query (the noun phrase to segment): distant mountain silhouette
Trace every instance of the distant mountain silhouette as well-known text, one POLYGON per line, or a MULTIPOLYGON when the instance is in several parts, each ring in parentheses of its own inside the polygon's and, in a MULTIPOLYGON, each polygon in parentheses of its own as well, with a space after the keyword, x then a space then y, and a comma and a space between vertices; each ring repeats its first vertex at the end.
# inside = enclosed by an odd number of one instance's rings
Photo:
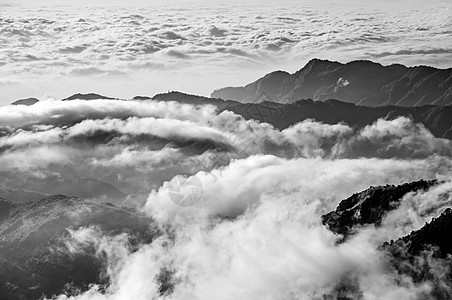
POLYGON ((182 93, 182 92, 173 91, 171 92, 158 94, 151 98, 149 97, 137 96, 132 99, 135 100, 150 100, 150 99, 158 101, 176 101, 180 103, 190 104, 195 105, 203 105, 208 104, 217 106, 220 110, 230 106, 240 104, 240 102, 207 97, 182 93))
POLYGON ((3 198, 8 199, 14 203, 23 202, 33 201, 41 199, 49 195, 47 194, 41 193, 39 192, 26 190, 24 189, 12 188, 8 188, 0 186, 0 198, 3 198))
POLYGON ((247 119, 254 119, 263 122, 269 123, 280 129, 284 129, 294 124, 307 119, 312 119, 329 124, 336 124, 340 122, 344 122, 355 128, 361 128, 372 123, 380 118, 386 118, 393 119, 399 116, 406 116, 410 117, 417 123, 422 123, 434 136, 452 139, 452 106, 432 106, 434 105, 409 107, 393 106, 369 107, 356 105, 335 100, 328 100, 324 102, 308 99, 289 104, 282 104, 271 102, 265 102, 252 104, 250 103, 234 105, 229 106, 225 109, 241 115, 247 119))
POLYGON ((16 101, 10 104, 13 105, 25 105, 29 106, 34 104, 40 101, 36 98, 27 98, 25 99, 21 99, 16 101))
POLYGON ((281 71, 273 72, 243 87, 228 87, 216 90, 212 93, 210 97, 254 103, 266 100, 281 103, 291 103, 298 100, 310 98, 316 101, 324 101, 330 99, 335 99, 356 104, 370 106, 395 105, 404 106, 435 105, 452 105, 452 68, 446 69, 438 69, 426 66, 407 67, 399 64, 385 66, 369 61, 354 61, 344 64, 326 60, 314 59, 301 69, 293 74, 281 71))
POLYGON ((36 199, 37 195, 62 194, 74 196, 81 198, 105 198, 112 201, 117 200, 124 199, 127 195, 114 186, 106 182, 92 178, 83 178, 64 176, 51 175, 41 176, 25 176, 21 173, 9 172, 0 170, 0 196, 16 202, 23 202, 36 199))
MULTIPOLYGON (((174 101, 194 105, 212 105, 217 106, 219 111, 228 110, 240 115, 247 119, 254 119, 261 122, 269 123, 279 129, 284 129, 292 125, 307 119, 312 119, 329 124, 336 124, 342 121, 355 128, 361 128, 374 122, 380 118, 386 118, 393 119, 399 116, 407 116, 412 118, 414 122, 424 124, 429 131, 436 137, 452 139, 452 105, 443 106, 439 105, 427 105, 410 107, 391 105, 373 107, 354 104, 332 99, 321 101, 315 101, 311 99, 305 99, 286 104, 269 101, 265 95, 261 97, 262 102, 252 103, 242 103, 238 101, 192 95, 174 91, 156 95, 152 97, 146 96, 136 96, 131 100, 146 101, 174 101)), ((121 100, 117 98, 112 98, 92 93, 87 94, 75 94, 62 101, 78 99, 86 100, 99 99, 121 100)), ((64 125, 59 119, 55 119, 55 124, 64 125)))
POLYGON ((93 100, 100 99, 113 100, 118 99, 109 97, 94 93, 88 93, 86 94, 78 93, 76 94, 75 94, 66 98, 62 99, 62 101, 77 100, 93 100))
POLYGON ((256 103, 243 103, 236 101, 219 99, 187 94, 180 92, 173 91, 173 92, 158 94, 153 97, 143 96, 135 96, 133 100, 175 101, 181 103, 196 105, 203 105, 210 104, 218 107, 219 111, 228 110, 240 115, 247 119, 254 119, 261 122, 269 123, 279 129, 284 129, 292 125, 307 119, 312 119, 329 124, 336 124, 340 122, 344 122, 355 128, 361 128, 374 122, 380 118, 386 118, 393 119, 399 116, 407 116, 413 119, 417 123, 422 123, 434 136, 445 138, 452 139, 452 105, 445 106, 431 105, 408 107, 391 105, 375 107, 363 106, 332 99, 324 101, 315 101, 311 99, 299 100, 293 103, 284 104, 264 100, 264 101, 256 103))

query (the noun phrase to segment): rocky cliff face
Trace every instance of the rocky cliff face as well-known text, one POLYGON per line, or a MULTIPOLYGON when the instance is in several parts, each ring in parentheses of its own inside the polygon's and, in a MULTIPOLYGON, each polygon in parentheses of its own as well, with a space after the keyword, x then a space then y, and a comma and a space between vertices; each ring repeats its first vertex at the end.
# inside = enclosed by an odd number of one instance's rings
POLYGON ((395 250, 403 248, 407 254, 414 255, 418 255, 425 251, 433 251, 435 256, 444 258, 452 254, 452 240, 449 236, 452 231, 452 208, 447 208, 439 217, 435 218, 420 229, 412 232, 408 235, 390 243, 386 243, 382 246, 394 254, 398 252, 395 250))
POLYGON ((242 87, 227 87, 212 92, 211 97, 244 102, 260 102, 264 100, 282 103, 291 103, 301 99, 311 98, 316 101, 324 101, 330 99, 335 99, 360 105, 372 106, 393 105, 405 106, 434 105, 452 105, 452 69, 440 69, 424 66, 408 67, 397 64, 386 66, 368 61, 353 61, 345 64, 325 60, 313 59, 300 70, 293 74, 279 71, 268 74, 254 82, 242 87))
POLYGON ((417 285, 428 284, 431 289, 430 298, 437 299, 452 299, 452 240, 450 234, 452 230, 452 208, 447 208, 439 217, 435 218, 420 229, 412 232, 406 236, 393 241, 387 242, 382 245, 380 250, 384 253, 395 272, 411 279, 417 285))
POLYGON ((422 180, 414 182, 408 183, 396 186, 394 185, 371 187, 364 191, 354 194, 348 198, 340 202, 336 210, 327 214, 322 216, 322 223, 328 227, 333 232, 344 236, 344 239, 353 234, 356 228, 371 224, 375 225, 379 225, 385 215, 390 211, 399 207, 401 201, 404 196, 409 193, 427 189, 438 183, 436 180, 427 181, 422 180))
MULTIPOLYGON (((442 214, 423 226, 423 227, 395 240, 385 242, 378 247, 385 262, 384 268, 389 272, 404 278, 406 285, 409 281, 418 286, 424 285, 427 289, 425 295, 425 299, 452 299, 452 240, 449 235, 452 230, 452 208, 446 208, 442 214)), ((413 192, 424 191, 440 183, 436 180, 428 181, 421 180, 397 186, 391 185, 375 187, 371 187, 363 192, 357 193, 340 202, 336 210, 321 217, 322 221, 331 231, 342 236, 338 243, 343 242, 362 227, 368 225, 378 226, 388 212, 399 207, 402 198, 408 193, 413 192)), ((338 285, 338 291, 353 292, 353 296, 345 299, 361 299, 362 295, 355 291, 359 285, 345 275, 343 280, 338 285)))

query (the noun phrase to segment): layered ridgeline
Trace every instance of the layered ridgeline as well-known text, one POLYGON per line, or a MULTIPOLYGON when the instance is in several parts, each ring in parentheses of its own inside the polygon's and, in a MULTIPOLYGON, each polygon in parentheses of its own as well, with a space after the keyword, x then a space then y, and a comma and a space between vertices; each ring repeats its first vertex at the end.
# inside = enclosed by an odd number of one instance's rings
POLYGON ((360 105, 372 106, 393 105, 408 106, 431 105, 452 105, 452 68, 446 69, 438 69, 427 66, 408 67, 398 64, 386 66, 369 61, 354 61, 344 64, 326 60, 312 59, 303 68, 292 74, 282 71, 273 72, 243 87, 228 87, 216 90, 212 93, 210 97, 245 102, 252 102, 271 101, 281 103, 291 103, 301 99, 306 99, 310 98, 316 101, 324 101, 330 99, 335 99, 360 105))
MULTIPOLYGON (((434 136, 451 139, 452 135, 452 105, 443 106, 437 105, 414 106, 410 107, 389 105, 376 107, 363 106, 336 100, 316 101, 310 99, 300 100, 286 104, 267 101, 255 103, 242 103, 237 101, 206 97, 178 92, 170 92, 156 95, 152 97, 146 96, 135 96, 130 100, 137 101, 175 101, 182 104, 199 105, 215 105, 219 111, 231 111, 248 119, 252 119, 262 122, 268 123, 281 130, 307 119, 311 119, 328 124, 336 124, 342 121, 350 126, 358 129, 371 124, 381 118, 388 118, 393 119, 400 116, 410 117, 416 123, 422 123, 434 136)), ((110 100, 114 99, 126 101, 128 99, 118 99, 92 93, 87 94, 75 94, 62 100, 64 101, 75 100, 88 100, 99 99, 110 100)))

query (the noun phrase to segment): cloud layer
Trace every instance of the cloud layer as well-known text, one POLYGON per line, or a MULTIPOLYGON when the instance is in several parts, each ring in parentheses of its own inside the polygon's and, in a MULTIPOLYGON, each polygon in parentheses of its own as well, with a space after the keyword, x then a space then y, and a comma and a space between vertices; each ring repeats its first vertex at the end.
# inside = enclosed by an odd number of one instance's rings
POLYGON ((436 138, 421 124, 417 124, 407 117, 381 119, 359 130, 342 123, 330 125, 307 119, 281 131, 268 124, 246 119, 229 111, 217 112, 214 106, 195 106, 173 102, 118 100, 67 101, 42 101, 31 106, 6 106, 0 108, 0 142, 1 186, 51 194, 57 187, 69 194, 82 190, 89 194, 83 197, 137 207, 153 219, 163 235, 152 242, 137 246, 139 251, 130 252, 125 235, 105 237, 95 226, 70 231, 70 237, 65 243, 68 253, 84 252, 88 244, 108 262, 106 286, 93 285, 89 290, 74 296, 60 295, 58 299, 258 299, 321 299, 346 295, 359 299, 416 299, 432 292, 432 282, 416 283, 410 278, 393 271, 385 254, 377 249, 383 242, 400 237, 421 226, 451 204, 449 179, 452 172, 452 145, 450 140, 436 138), (321 224, 321 215, 334 209, 341 200, 372 185, 397 184, 417 180, 435 178, 446 181, 438 187, 426 192, 406 195, 399 208, 388 215, 379 227, 367 226, 345 243, 337 244, 339 238, 321 224), (186 193, 197 199, 187 207, 176 205, 172 195, 186 193))
POLYGON ((137 93, 154 93, 172 89, 181 89, 188 92, 208 94, 215 88, 228 85, 240 85, 256 78, 266 72, 282 68, 294 72, 311 58, 316 57, 345 61, 360 59, 371 59, 385 63, 426 64, 448 68, 452 59, 452 50, 450 46, 451 6, 439 1, 427 6, 418 3, 408 10, 392 6, 370 6, 355 9, 356 5, 318 4, 283 5, 276 7, 269 5, 251 6, 246 4, 225 6, 218 5, 186 7, 169 6, 163 7, 92 7, 88 10, 82 7, 52 6, 32 7, 13 5, 3 8, 0 20, 0 70, 2 91, 2 105, 18 97, 52 95, 61 96, 86 89, 131 98, 131 89, 137 93), (85 77, 96 78, 96 86, 85 77), (118 85, 110 83, 117 80, 118 85))
MULTIPOLYGON (((322 299, 326 297, 337 298, 343 277, 350 281, 346 286, 348 295, 354 299, 417 299, 428 294, 432 287, 428 284, 414 284, 411 279, 391 272, 384 255, 376 250, 379 243, 395 235, 394 230, 403 235, 420 226, 433 215, 424 213, 417 204, 424 200, 435 202, 445 190, 450 192, 450 182, 428 192, 408 196, 404 199, 403 208, 394 212, 385 220, 383 228, 368 228, 359 232, 355 238, 338 246, 337 237, 320 224, 320 215, 337 204, 340 199, 354 191, 370 184, 398 183, 420 177, 429 177, 437 172, 440 161, 398 161, 371 159, 325 161, 313 159, 284 160, 271 156, 255 156, 234 162, 217 174, 217 180, 213 180, 204 173, 195 174, 204 182, 205 199, 193 208, 181 208, 170 202, 167 185, 150 194, 144 210, 156 220, 166 234, 152 244, 143 246, 140 251, 133 254, 123 255, 121 263, 123 267, 110 273, 111 283, 105 293, 100 293, 95 286, 89 292, 70 299, 146 299, 150 297, 158 299, 246 299, 264 297, 268 299, 322 299), (403 228, 398 222, 409 209, 416 218, 406 219, 403 228), (162 291, 162 272, 167 272, 164 281, 172 287, 162 291)), ((94 233, 85 238, 91 240, 96 237, 94 233)), ((442 205, 451 205, 449 200, 442 205)), ((65 295, 58 299, 67 299, 65 295)))
POLYGON ((262 154, 273 155, 287 159, 302 158, 335 159, 348 158, 425 159, 434 156, 450 158, 452 154, 451 140, 436 138, 421 124, 415 124, 410 118, 382 119, 361 129, 354 129, 345 124, 328 125, 311 120, 306 120, 281 131, 268 124, 246 119, 229 111, 217 112, 213 106, 194 106, 172 102, 103 100, 42 101, 32 106, 8 106, 0 108, 0 160, 5 177, 2 181, 3 185, 14 184, 13 188, 23 188, 32 181, 37 186, 45 176, 49 180, 58 176, 88 178, 98 178, 117 187, 126 194, 147 193, 178 174, 193 174, 199 171, 208 171, 226 165, 232 160, 262 154))

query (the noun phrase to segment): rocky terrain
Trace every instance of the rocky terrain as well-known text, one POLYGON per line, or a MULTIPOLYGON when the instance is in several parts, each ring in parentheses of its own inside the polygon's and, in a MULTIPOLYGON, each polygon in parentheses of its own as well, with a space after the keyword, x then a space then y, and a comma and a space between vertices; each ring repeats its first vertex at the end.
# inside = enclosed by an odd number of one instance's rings
POLYGON ((340 202, 336 210, 322 216, 322 223, 327 226, 329 230, 344 237, 344 239, 353 234, 355 230, 366 225, 379 225, 385 215, 390 211, 399 207, 402 199, 407 193, 414 193, 418 191, 424 191, 438 183, 437 179, 428 181, 421 180, 414 182, 408 183, 396 186, 394 185, 371 187, 362 192, 356 193, 344 200, 340 202))
POLYGON ((452 240, 449 235, 452 229, 452 208, 447 208, 442 214, 428 223, 420 229, 412 232, 408 235, 393 241, 387 242, 382 245, 381 250, 388 258, 390 264, 398 274, 402 274, 410 278, 417 284, 427 284, 431 285, 431 298, 436 299, 451 299, 452 295, 452 240))
MULTIPOLYGON (((442 214, 426 224, 421 228, 395 240, 384 242, 379 249, 387 260, 387 267, 411 280, 417 285, 428 284, 432 290, 425 294, 426 299, 450 299, 452 295, 452 262, 451 258, 452 250, 452 241, 450 234, 452 227, 452 208, 446 208, 442 214)), ((373 187, 355 194, 340 202, 336 210, 322 216, 322 222, 331 231, 341 236, 339 243, 343 242, 360 229, 370 225, 378 227, 388 212, 398 208, 404 196, 410 193, 425 191, 440 183, 436 180, 427 181, 422 180, 396 186, 392 185, 373 187)), ((351 296, 344 299, 362 299, 356 283, 345 275, 343 282, 339 283, 336 290, 337 294, 351 296)))

